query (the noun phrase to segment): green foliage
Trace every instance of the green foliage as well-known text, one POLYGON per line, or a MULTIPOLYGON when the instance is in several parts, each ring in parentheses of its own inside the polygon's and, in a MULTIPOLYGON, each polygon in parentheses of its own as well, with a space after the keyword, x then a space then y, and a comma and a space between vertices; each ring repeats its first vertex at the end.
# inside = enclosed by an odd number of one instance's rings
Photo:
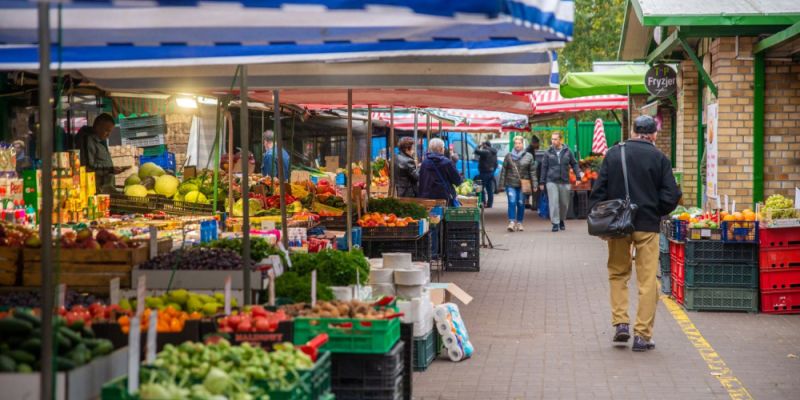
POLYGON ((310 275, 312 270, 317 270, 317 274, 318 282, 332 286, 346 286, 356 283, 357 277, 361 285, 368 283, 369 271, 369 265, 361 250, 356 250, 348 252, 336 250, 324 250, 317 253, 296 253, 291 255, 292 265, 292 271, 301 276, 310 275))
POLYGON ((370 212, 376 212, 386 214, 394 214, 398 217, 404 218, 409 217, 416 219, 421 219, 427 217, 427 210, 422 206, 418 204, 401 202, 394 198, 385 198, 381 199, 373 198, 369 200, 368 208, 370 212))
POLYGON ((560 52, 559 57, 560 76, 563 77, 568 72, 591 71, 593 61, 603 61, 616 60, 619 46, 626 4, 626 0, 575 0, 575 18, 573 40, 560 52))
MULTIPOLYGON (((311 279, 310 275, 301 276, 293 270, 285 272, 275 279, 275 289, 276 297, 290 299, 294 302, 301 302, 310 303, 311 299, 311 279)), ((324 283, 318 281, 317 286, 317 300, 329 301, 334 299, 330 286, 324 283)))

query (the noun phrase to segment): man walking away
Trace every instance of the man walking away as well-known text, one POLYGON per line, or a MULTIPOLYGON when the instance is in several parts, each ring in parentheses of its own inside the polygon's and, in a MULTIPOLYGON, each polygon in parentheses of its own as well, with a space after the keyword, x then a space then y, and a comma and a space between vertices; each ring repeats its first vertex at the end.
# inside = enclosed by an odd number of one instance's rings
POLYGON ((262 176, 268 176, 277 179, 279 174, 278 165, 279 159, 283 162, 284 172, 284 179, 287 183, 290 179, 291 172, 290 167, 290 154, 283 148, 281 156, 274 154, 274 132, 271 130, 266 130, 263 135, 264 151, 261 168, 262 176))
POLYGON ((496 190, 495 186, 494 175, 497 168, 497 150, 491 146, 490 142, 486 141, 479 146, 474 152, 479 158, 478 164, 479 174, 478 176, 482 183, 485 194, 486 202, 486 208, 492 208, 495 190, 496 190))
POLYGON ((571 197, 570 191, 569 170, 570 167, 574 170, 576 177, 580 180, 582 176, 578 163, 572 153, 562 142, 562 138, 560 133, 553 133, 551 137, 551 146, 545 154, 543 160, 541 183, 540 190, 547 189, 551 223, 553 232, 565 229, 564 219, 566 219, 566 215, 571 197))
POLYGON ((614 342, 627 342, 630 337, 628 309, 628 283, 632 270, 630 247, 634 245, 639 298, 632 350, 639 352, 653 349, 652 332, 658 298, 657 272, 659 268, 659 224, 662 216, 669 214, 677 205, 681 195, 673 175, 670 160, 654 146, 658 134, 655 120, 648 116, 640 116, 634 121, 633 138, 621 145, 612 147, 606 155, 597 180, 590 195, 590 205, 612 199, 624 199, 626 194, 621 155, 621 146, 625 146, 628 181, 631 202, 639 207, 633 220, 635 229, 630 237, 608 240, 608 267, 613 326, 615 326, 614 342))

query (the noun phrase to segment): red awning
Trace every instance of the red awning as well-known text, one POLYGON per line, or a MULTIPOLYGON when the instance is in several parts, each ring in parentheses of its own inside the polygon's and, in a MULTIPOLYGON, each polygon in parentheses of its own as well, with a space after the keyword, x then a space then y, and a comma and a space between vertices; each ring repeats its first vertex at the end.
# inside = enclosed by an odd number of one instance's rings
POLYGON ((563 113, 598 110, 607 110, 628 109, 628 100, 627 96, 613 95, 603 95, 572 98, 562 98, 557 89, 546 90, 534 91, 529 95, 532 99, 535 105, 535 115, 558 113, 563 113))

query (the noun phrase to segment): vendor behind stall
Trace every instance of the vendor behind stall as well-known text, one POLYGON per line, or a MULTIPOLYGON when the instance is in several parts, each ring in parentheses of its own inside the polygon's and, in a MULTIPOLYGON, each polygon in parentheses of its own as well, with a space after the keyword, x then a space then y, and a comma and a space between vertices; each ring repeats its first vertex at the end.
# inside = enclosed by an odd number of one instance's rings
POLYGON ((96 117, 92 126, 93 127, 85 126, 79 130, 77 139, 80 147, 80 157, 81 165, 86 166, 87 171, 95 173, 96 189, 96 193, 107 194, 116 192, 115 185, 114 175, 123 171, 129 167, 114 167, 112 159, 108 147, 107 140, 111 133, 115 125, 114 119, 108 113, 103 113, 96 117))
MULTIPOLYGON (((268 130, 263 133, 264 145, 264 155, 262 161, 261 170, 263 176, 269 176, 274 178, 278 178, 278 169, 277 158, 274 153, 274 134, 272 130, 268 130)), ((291 174, 290 165, 290 154, 284 149, 282 149, 282 160, 284 167, 284 180, 288 182, 291 174)))
POLYGON ((457 204, 457 195, 453 186, 462 184, 462 179, 451 160, 444 156, 445 149, 444 142, 440 139, 436 138, 431 140, 429 144, 429 151, 420 167, 419 178, 419 197, 429 199, 441 199, 448 200, 449 205, 453 206, 457 204))

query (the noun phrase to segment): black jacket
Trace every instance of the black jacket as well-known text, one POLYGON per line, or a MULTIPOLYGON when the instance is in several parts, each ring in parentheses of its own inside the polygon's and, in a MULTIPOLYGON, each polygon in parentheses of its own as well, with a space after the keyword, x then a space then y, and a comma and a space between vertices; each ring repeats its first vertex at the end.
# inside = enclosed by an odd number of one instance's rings
POLYGON ((480 173, 494 173, 497 167, 497 149, 491 147, 484 147, 482 146, 478 148, 473 152, 479 157, 478 165, 478 169, 480 173))
POLYGON ((453 200, 457 195, 452 185, 461 185, 462 179, 452 161, 448 158, 441 154, 429 152, 421 165, 419 175, 420 179, 419 184, 419 197, 427 199, 436 199, 453 200))
MULTIPOLYGON (((672 172, 670 160, 650 142, 636 139, 632 139, 625 142, 629 187, 631 201, 638 206, 634 222, 635 231, 652 232, 659 232, 659 224, 662 216, 666 215, 675 209, 681 196, 681 192, 678 188, 672 172)), ((621 159, 621 146, 617 145, 608 150, 600 170, 599 176, 590 195, 590 206, 594 206, 597 202, 614 199, 625 199, 625 190, 621 159)))
POLYGON ((417 193, 417 186, 419 179, 419 171, 413 158, 407 155, 401 151, 397 156, 397 161, 395 164, 395 183, 397 196, 402 197, 416 197, 417 193))
POLYGON ((552 145, 545 153, 542 162, 541 174, 539 178, 541 184, 549 183, 564 184, 569 184, 569 171, 570 167, 574 170, 576 177, 580 178, 580 168, 575 158, 572 153, 566 145, 562 145, 560 156, 552 145))

